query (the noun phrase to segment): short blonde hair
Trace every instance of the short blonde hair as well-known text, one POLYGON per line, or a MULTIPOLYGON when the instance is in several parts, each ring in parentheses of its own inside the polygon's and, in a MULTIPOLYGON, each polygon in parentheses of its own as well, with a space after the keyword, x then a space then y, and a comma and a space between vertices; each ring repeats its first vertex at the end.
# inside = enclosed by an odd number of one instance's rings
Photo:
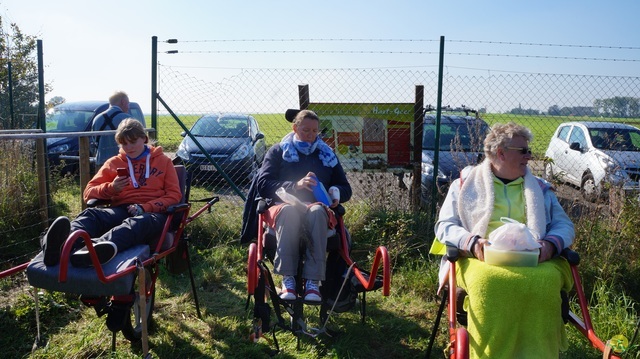
POLYGON ((127 118, 120 122, 116 130, 115 139, 118 144, 123 144, 128 141, 129 142, 133 142, 140 138, 145 138, 148 142, 148 137, 144 128, 142 124, 137 120, 133 118, 127 118))
POLYGON ((526 127, 512 122, 505 124, 497 123, 492 126, 484 141, 484 150, 485 156, 491 160, 495 159, 497 155, 497 151, 499 148, 503 148, 510 145, 511 141, 514 137, 524 137, 529 143, 533 138, 533 133, 526 127))
POLYGON ((112 105, 119 105, 121 101, 125 98, 128 100, 128 94, 123 91, 117 91, 109 97, 109 104, 112 105))

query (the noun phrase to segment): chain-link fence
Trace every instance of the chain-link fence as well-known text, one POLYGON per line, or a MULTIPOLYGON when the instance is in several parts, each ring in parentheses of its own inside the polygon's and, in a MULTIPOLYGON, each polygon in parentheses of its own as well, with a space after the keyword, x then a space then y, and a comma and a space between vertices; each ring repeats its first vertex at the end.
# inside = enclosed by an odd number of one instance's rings
MULTIPOLYGON (((208 189, 224 194, 223 200, 233 207, 242 207, 253 171, 260 163, 264 148, 278 142, 292 127, 284 117, 285 109, 307 107, 316 111, 322 119, 321 128, 324 139, 334 148, 347 172, 354 191, 351 202, 347 206, 351 220, 362 220, 371 209, 409 210, 414 164, 421 166, 421 194, 428 192, 434 172, 445 183, 456 177, 461 167, 477 162, 477 155, 466 161, 450 154, 478 153, 480 141, 476 138, 472 147, 467 146, 459 128, 447 128, 445 119, 456 115, 466 123, 478 117, 489 125, 512 121, 528 126, 535 135, 530 145, 533 152, 532 168, 537 175, 544 175, 545 159, 549 162, 547 147, 558 125, 570 121, 610 121, 632 123, 640 121, 637 104, 640 99, 640 78, 542 74, 488 73, 478 76, 443 74, 442 105, 456 111, 443 110, 438 169, 433 170, 434 152, 427 144, 434 142, 434 116, 426 116, 424 136, 424 152, 416 154, 414 145, 416 85, 424 86, 424 107, 436 106, 438 77, 436 72, 391 69, 353 70, 346 69, 322 70, 263 69, 243 71, 217 84, 161 64, 158 71, 159 81, 158 90, 165 105, 159 108, 159 143, 181 160, 192 164, 197 186, 210 182, 208 189), (180 132, 192 126, 191 136, 180 137, 180 132), (231 114, 228 121, 219 119, 220 114, 231 114), (183 123, 183 128, 171 117, 171 112, 183 123)), ((583 146, 577 152, 586 154, 590 150, 583 146)), ((561 180, 554 167, 553 180, 561 180)))
MULTIPOLYGON (((459 173, 460 168, 478 161, 481 141, 475 136, 466 136, 461 127, 446 127, 446 122, 455 123, 452 114, 466 125, 474 121, 488 124, 512 121, 528 126, 533 132, 531 167, 536 174, 545 176, 558 184, 566 182, 574 186, 557 186, 570 190, 561 195, 579 197, 578 189, 583 189, 591 201, 603 197, 616 185, 634 192, 639 176, 635 156, 640 145, 636 129, 603 126, 603 122, 635 124, 639 122, 640 78, 577 75, 476 71, 474 75, 445 72, 442 77, 442 110, 439 132, 435 128, 435 111, 426 111, 424 125, 420 125, 423 111, 437 106, 439 77, 436 72, 414 69, 247 69, 213 82, 206 70, 157 65, 157 122, 146 121, 157 128, 157 141, 174 160, 188 166, 193 175, 192 200, 209 196, 212 192, 222 198, 212 219, 222 237, 235 238, 239 235, 241 213, 250 182, 266 150, 292 129, 284 117, 285 109, 309 107, 320 115, 323 139, 335 150, 347 172, 354 194, 347 206, 347 222, 364 222, 371 211, 382 210, 410 211, 413 197, 418 196, 428 205, 432 183, 447 183, 459 173), (554 134, 560 123, 595 121, 600 127, 573 127, 554 134)), ((25 213, 3 212, 1 220, 2 246, 21 246, 7 240, 33 226, 33 234, 28 235, 29 248, 5 263, 20 263, 16 258, 27 258, 38 248, 37 234, 44 228, 41 220, 14 222, 21 218, 37 218, 25 213)), ((3 166, 3 200, 10 201, 31 192, 20 191, 8 185, 8 179, 18 177, 7 170, 21 168, 7 161, 3 166)), ((46 179, 52 192, 59 186, 73 185, 74 180, 49 171, 56 179, 46 179)), ((79 213, 80 205, 72 208, 50 208, 48 213, 79 213)), ((25 173, 35 174, 32 166, 25 173)))

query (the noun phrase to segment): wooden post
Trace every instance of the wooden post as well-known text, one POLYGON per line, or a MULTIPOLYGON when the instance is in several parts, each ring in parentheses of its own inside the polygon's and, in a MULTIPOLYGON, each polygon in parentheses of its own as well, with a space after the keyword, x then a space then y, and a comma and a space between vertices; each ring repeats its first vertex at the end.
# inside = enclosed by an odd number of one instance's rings
POLYGON ((307 84, 300 84, 302 85, 298 85, 299 99, 299 103, 301 111, 302 110, 307 109, 310 103, 309 89, 309 85, 307 84))
POLYGON ((43 224, 43 229, 48 226, 48 202, 47 189, 46 156, 46 151, 45 138, 38 138, 36 141, 36 168, 38 180, 39 203, 41 220, 43 224))

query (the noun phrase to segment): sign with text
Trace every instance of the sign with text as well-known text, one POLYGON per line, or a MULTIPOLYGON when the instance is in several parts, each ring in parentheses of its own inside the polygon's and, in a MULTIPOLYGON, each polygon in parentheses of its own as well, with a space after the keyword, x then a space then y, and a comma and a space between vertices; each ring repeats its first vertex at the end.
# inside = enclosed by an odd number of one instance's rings
POLYGON ((408 167, 411 162, 412 135, 414 116, 414 103, 310 103, 308 108, 317 113, 320 118, 320 128, 321 136, 337 153, 344 168, 353 170, 397 168, 408 167))

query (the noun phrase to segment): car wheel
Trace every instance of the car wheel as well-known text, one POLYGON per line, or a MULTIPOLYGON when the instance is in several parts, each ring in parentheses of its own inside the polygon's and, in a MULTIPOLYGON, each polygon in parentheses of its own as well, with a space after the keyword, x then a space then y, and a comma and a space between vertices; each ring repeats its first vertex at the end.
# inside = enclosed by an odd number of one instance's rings
POLYGON ((585 199, 590 202, 594 202, 597 200, 599 192, 592 174, 588 173, 583 176, 581 183, 581 190, 582 194, 585 199))

